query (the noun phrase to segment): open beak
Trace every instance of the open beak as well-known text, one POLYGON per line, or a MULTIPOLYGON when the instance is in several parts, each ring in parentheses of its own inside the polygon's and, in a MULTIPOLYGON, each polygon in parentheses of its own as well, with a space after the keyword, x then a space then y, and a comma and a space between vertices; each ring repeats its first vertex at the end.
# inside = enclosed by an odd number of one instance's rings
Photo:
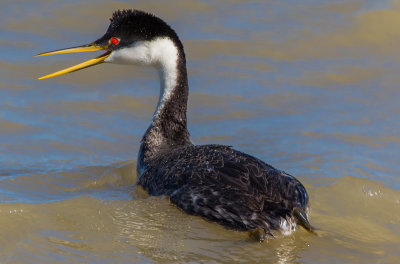
POLYGON ((44 79, 53 77, 80 70, 89 67, 102 63, 111 53, 113 51, 109 50, 107 46, 103 46, 93 43, 90 44, 76 47, 75 47, 57 50, 49 52, 42 53, 37 55, 35 55, 35 57, 59 54, 69 53, 84 52, 102 50, 108 50, 103 54, 93 59, 84 62, 56 72, 39 78, 37 79, 44 79))

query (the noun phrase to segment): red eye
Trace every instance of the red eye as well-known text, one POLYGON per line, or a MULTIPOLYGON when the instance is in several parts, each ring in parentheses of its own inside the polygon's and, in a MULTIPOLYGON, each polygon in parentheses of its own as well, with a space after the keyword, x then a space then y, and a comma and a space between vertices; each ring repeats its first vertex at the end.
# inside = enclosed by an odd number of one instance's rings
POLYGON ((119 39, 114 37, 112 39, 111 37, 111 41, 114 45, 118 45, 119 43, 119 39))

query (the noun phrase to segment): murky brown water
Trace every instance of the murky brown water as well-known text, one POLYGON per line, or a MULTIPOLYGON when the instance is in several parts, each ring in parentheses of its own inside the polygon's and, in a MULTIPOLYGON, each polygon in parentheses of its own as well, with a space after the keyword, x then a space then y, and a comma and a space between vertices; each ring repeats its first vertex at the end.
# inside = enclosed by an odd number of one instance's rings
POLYGON ((49 0, 21 1, 2 0, 0 6, 0 263, 295 263, 400 263, 400 88, 400 1, 231 1, 53 1, 49 0), (217 225, 183 213, 162 197, 150 197, 136 185, 135 164, 140 139, 150 121, 158 95, 157 74, 151 69, 125 66, 103 65, 45 81, 35 80, 40 76, 93 57, 94 54, 61 55, 40 59, 31 57, 36 53, 91 42, 104 33, 108 25, 108 18, 115 9, 125 7, 143 9, 161 16, 175 28, 185 45, 190 76, 189 125, 193 140, 198 144, 215 143, 227 144, 256 156, 298 177, 308 188, 311 201, 311 222, 320 229, 317 237, 300 229, 290 236, 266 241, 262 244, 250 242, 246 234, 226 230, 217 225))

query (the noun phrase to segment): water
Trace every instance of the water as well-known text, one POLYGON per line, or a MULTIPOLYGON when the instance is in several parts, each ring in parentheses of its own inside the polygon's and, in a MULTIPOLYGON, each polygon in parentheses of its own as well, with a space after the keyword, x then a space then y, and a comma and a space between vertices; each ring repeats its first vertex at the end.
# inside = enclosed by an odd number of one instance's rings
POLYGON ((400 136, 399 46, 400 40, 400 1, 176 1, 25 1, 2 0, 0 12, 0 263, 7 263, 280 263, 400 263, 400 258, 400 136), (141 137, 150 121, 159 92, 157 75, 153 69, 105 64, 53 79, 38 81, 38 77, 94 57, 99 53, 74 54, 37 58, 31 56, 45 51, 88 43, 105 33, 112 10, 126 7, 142 9, 158 14, 174 27, 184 43, 188 60, 190 91, 188 119, 192 138, 197 144, 222 143, 252 154, 298 177, 308 187, 311 203, 311 223, 320 229, 317 237, 301 229, 292 235, 269 240, 261 244, 248 241, 247 234, 226 230, 217 225, 183 213, 162 197, 150 197, 136 185, 135 162, 141 137))

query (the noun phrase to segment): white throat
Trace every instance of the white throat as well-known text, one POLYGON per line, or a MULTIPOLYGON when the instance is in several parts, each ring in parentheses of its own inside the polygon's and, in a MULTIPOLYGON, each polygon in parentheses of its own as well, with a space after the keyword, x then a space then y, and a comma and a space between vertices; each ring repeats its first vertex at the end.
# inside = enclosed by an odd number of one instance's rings
POLYGON ((151 41, 141 41, 137 42, 131 46, 117 50, 112 52, 110 56, 106 58, 105 62, 134 65, 147 65, 156 67, 159 73, 160 79, 160 95, 156 110, 154 114, 153 119, 157 117, 164 105, 169 99, 177 83, 178 71, 177 66, 179 57, 178 49, 172 40, 166 37, 158 38, 151 41))

